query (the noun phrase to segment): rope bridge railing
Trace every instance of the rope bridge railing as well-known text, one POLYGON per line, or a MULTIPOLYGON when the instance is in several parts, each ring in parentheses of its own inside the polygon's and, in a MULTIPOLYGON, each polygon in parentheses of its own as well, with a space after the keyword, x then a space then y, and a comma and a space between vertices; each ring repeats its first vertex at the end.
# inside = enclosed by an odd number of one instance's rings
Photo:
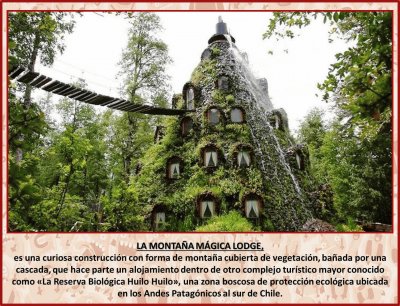
POLYGON ((112 109, 121 111, 155 115, 167 115, 172 116, 184 114, 188 112, 192 112, 191 110, 181 109, 173 109, 157 107, 150 105, 142 104, 136 104, 121 98, 116 98, 104 95, 98 94, 88 90, 79 88, 73 85, 70 85, 43 75, 37 72, 29 71, 28 69, 19 66, 11 68, 8 73, 9 78, 42 90, 90 104, 95 105, 105 106, 112 109))

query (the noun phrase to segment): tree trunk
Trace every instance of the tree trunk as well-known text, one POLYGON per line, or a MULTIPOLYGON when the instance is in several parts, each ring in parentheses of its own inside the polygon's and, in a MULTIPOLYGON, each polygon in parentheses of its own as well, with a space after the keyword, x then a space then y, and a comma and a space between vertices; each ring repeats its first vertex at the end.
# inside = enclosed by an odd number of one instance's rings
POLYGON ((58 219, 64 205, 66 194, 68 190, 70 179, 73 173, 73 166, 71 161, 70 166, 70 170, 66 179, 65 186, 65 187, 60 198, 59 203, 59 207, 56 215, 56 219, 58 219))
MULTIPOLYGON (((38 32, 35 34, 35 38, 32 53, 30 58, 29 61, 28 67, 27 67, 29 71, 34 71, 34 69, 38 54, 40 42, 40 36, 38 32)), ((31 104, 31 100, 32 88, 33 87, 28 84, 27 83, 25 90, 23 100, 23 106, 26 112, 27 111, 28 110, 31 104)), ((23 158, 23 152, 22 148, 17 148, 16 151, 16 163, 20 162, 23 158)), ((21 142, 25 141, 24 140, 24 135, 21 135, 18 137, 21 142)), ((24 119, 27 120, 26 115, 26 113, 25 114, 24 119)))
POLYGON ((129 182, 129 178, 131 174, 132 165, 132 161, 134 157, 134 153, 133 151, 135 139, 136 134, 138 127, 137 119, 134 114, 130 113, 127 114, 128 118, 128 137, 127 141, 128 145, 125 154, 124 158, 124 162, 125 174, 126 174, 125 179, 127 183, 129 182))

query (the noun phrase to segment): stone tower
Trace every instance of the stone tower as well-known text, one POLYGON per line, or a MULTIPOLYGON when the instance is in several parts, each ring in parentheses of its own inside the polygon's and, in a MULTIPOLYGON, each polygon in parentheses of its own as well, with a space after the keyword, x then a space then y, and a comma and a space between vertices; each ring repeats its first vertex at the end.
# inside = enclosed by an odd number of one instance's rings
POLYGON ((307 170, 309 166, 307 149, 300 145, 295 145, 289 133, 286 112, 281 109, 274 109, 268 95, 268 84, 266 79, 256 79, 249 70, 247 55, 239 51, 235 45, 235 40, 228 31, 225 23, 220 18, 216 28, 216 33, 209 39, 207 48, 203 51, 199 65, 194 70, 190 80, 183 87, 182 94, 173 96, 172 103, 173 108, 187 109, 186 115, 167 119, 163 128, 158 126, 155 137, 155 144, 150 148, 141 161, 141 170, 133 180, 132 187, 150 230, 159 231, 193 231, 198 226, 206 223, 209 218, 236 210, 253 223, 255 228, 264 231, 300 231, 304 223, 315 215, 315 209, 311 196, 314 186, 313 181, 307 170))

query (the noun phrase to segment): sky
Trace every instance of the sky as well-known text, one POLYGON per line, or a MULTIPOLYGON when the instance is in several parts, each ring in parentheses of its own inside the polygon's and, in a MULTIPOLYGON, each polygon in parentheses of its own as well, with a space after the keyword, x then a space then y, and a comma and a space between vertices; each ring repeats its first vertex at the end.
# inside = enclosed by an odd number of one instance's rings
MULTIPOLYGON (((273 14, 268 12, 163 12, 159 14, 164 30, 160 35, 169 48, 169 54, 173 60, 167 71, 171 78, 172 93, 181 93, 183 85, 190 79, 192 71, 199 64, 201 53, 208 45, 207 41, 215 32, 215 25, 220 15, 227 24, 230 33, 236 40, 236 47, 248 54, 250 65, 255 76, 268 79, 270 98, 275 108, 284 108, 288 115, 290 129, 295 132, 300 122, 313 107, 325 108, 329 118, 329 107, 315 94, 321 94, 317 89, 316 84, 323 81, 328 72, 329 65, 335 62, 335 54, 349 48, 343 41, 328 42, 328 26, 318 21, 301 31, 301 35, 291 40, 287 39, 278 42, 274 39, 262 40, 262 34, 266 31, 268 20, 273 14), (268 54, 268 50, 274 50, 273 56, 268 54)), ((57 56, 52 67, 37 65, 36 71, 68 83, 82 77, 87 81, 88 89, 99 93, 118 97, 121 79, 118 75, 121 54, 127 43, 129 24, 123 17, 104 13, 83 13, 81 17, 77 17, 74 32, 65 38, 66 49, 63 54, 57 56)))

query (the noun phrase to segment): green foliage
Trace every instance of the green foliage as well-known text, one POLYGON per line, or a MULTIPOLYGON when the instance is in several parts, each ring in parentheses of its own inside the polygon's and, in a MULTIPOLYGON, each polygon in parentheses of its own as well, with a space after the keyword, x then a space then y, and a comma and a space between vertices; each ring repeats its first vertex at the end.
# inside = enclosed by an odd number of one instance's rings
POLYGON ((44 114, 37 104, 33 104, 28 108, 24 107, 19 99, 17 99, 11 90, 9 97, 9 149, 14 152, 17 148, 21 148, 24 151, 32 151, 41 141, 41 137, 48 132, 48 126, 44 114))
POLYGON ((221 54, 221 50, 216 46, 213 46, 211 49, 211 53, 213 57, 216 57, 220 55, 221 54))
POLYGON ((216 66, 216 61, 211 59, 207 59, 202 61, 198 67, 193 71, 191 78, 192 83, 196 86, 201 86, 205 83, 207 79, 216 77, 216 69, 215 64, 216 66))
POLYGON ((345 220, 349 217, 363 221, 391 223, 391 182, 391 178, 390 152, 390 139, 377 138, 372 141, 360 139, 354 128, 346 128, 338 121, 327 127, 321 126, 322 120, 320 112, 312 111, 301 125, 298 138, 308 144, 310 152, 311 169, 313 174, 321 185, 327 183, 332 187, 334 204, 339 220, 345 220))
POLYGON ((251 232, 256 231, 252 224, 244 217, 236 211, 232 211, 228 213, 220 216, 216 216, 207 221, 207 224, 200 226, 196 228, 196 232, 251 232))
POLYGON ((326 172, 324 168, 321 164, 321 159, 323 158, 323 154, 321 150, 327 131, 327 128, 324 122, 323 117, 323 110, 317 109, 319 108, 314 108, 308 113, 301 123, 299 127, 298 136, 298 142, 307 144, 309 152, 310 161, 312 174, 320 184, 326 183, 327 177, 326 172))
MULTIPOLYGON (((42 203, 46 188, 42 184, 42 166, 44 154, 43 150, 45 138, 50 132, 50 126, 40 106, 31 99, 31 88, 27 86, 15 86, 10 82, 9 87, 9 207, 10 216, 9 229, 13 231, 33 231, 43 228, 50 228, 49 223, 38 224, 35 211, 42 203), (18 92, 20 97, 23 92, 23 99, 16 98, 18 92)), ((57 52, 63 53, 65 47, 64 42, 65 34, 72 32, 74 25, 71 15, 66 13, 28 12, 12 12, 8 15, 9 29, 8 37, 9 49, 9 67, 21 65, 33 70, 37 60, 46 65, 51 65, 57 52)))
POLYGON ((326 136, 322 150, 323 156, 322 160, 328 174, 329 182, 332 186, 334 193, 334 201, 340 217, 345 219, 348 216, 363 221, 369 221, 387 223, 391 223, 391 194, 392 190, 391 181, 390 139, 385 139, 379 138, 372 141, 364 140, 360 141, 353 128, 344 130, 337 123, 326 136))
POLYGON ((392 92, 391 68, 392 64, 392 14, 388 12, 360 12, 356 13, 340 12, 328 13, 274 13, 274 18, 270 20, 267 31, 263 38, 270 38, 274 36, 278 38, 291 37, 284 29, 295 27, 300 28, 309 24, 312 18, 323 17, 325 22, 330 22, 333 32, 343 39, 356 45, 349 48, 345 51, 336 55, 336 62, 332 64, 324 83, 317 85, 320 89, 325 91, 324 100, 333 102, 340 110, 343 117, 349 119, 349 124, 359 127, 361 138, 375 137, 380 133, 390 133, 390 127, 392 92))
POLYGON ((161 92, 166 88, 168 77, 166 74, 166 66, 171 63, 171 59, 168 55, 168 46, 161 40, 157 36, 162 29, 159 16, 153 13, 141 13, 129 14, 129 19, 131 26, 127 46, 123 52, 121 60, 119 64, 121 68, 121 74, 124 78, 123 92, 132 102, 139 103, 148 96, 154 99, 161 92))
POLYGON ((337 116, 331 126, 324 126, 320 111, 313 111, 305 119, 299 131, 299 138, 308 144, 310 152, 311 168, 319 183, 327 183, 332 186, 335 208, 338 213, 339 223, 350 218, 360 221, 391 223, 392 188, 391 183, 392 170, 391 159, 392 82, 392 12, 349 12, 297 13, 275 13, 263 38, 293 38, 295 35, 292 29, 299 29, 306 26, 319 17, 323 17, 323 22, 331 24, 331 34, 352 44, 350 48, 336 55, 336 62, 332 63, 325 81, 317 86, 324 91, 323 100, 333 103, 337 116))
POLYGON ((348 217, 347 220, 348 221, 344 224, 339 224, 336 226, 336 230, 339 232, 363 232, 363 228, 361 226, 357 225, 355 221, 350 217, 348 217))
POLYGON ((52 64, 57 51, 62 53, 65 49, 65 35, 72 32, 75 23, 72 18, 72 14, 64 13, 36 12, 11 12, 9 15, 9 58, 11 66, 16 65, 21 65, 33 69, 37 57, 39 56, 41 63, 48 65, 52 64))

